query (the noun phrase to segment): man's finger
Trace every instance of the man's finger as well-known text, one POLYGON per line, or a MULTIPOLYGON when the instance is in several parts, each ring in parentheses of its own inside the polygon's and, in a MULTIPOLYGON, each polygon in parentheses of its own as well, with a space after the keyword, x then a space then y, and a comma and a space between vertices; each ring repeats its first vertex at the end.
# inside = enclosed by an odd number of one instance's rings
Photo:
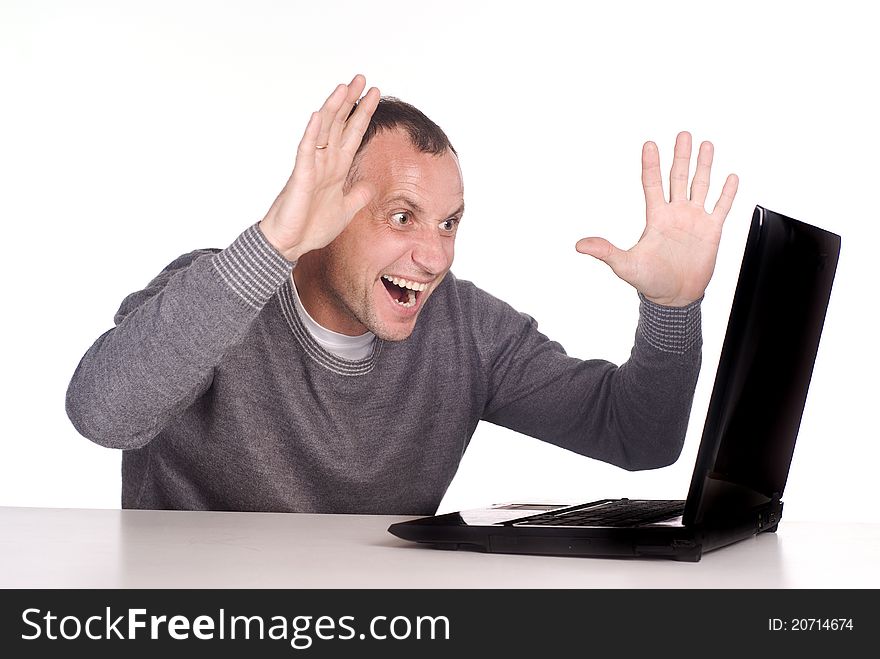
POLYGON ((647 208, 649 211, 655 208, 663 205, 666 201, 663 193, 662 180, 660 165, 659 152, 655 143, 651 142, 647 142, 643 145, 642 154, 642 182, 647 208))
POLYGON ((310 172, 314 169, 316 148, 315 148, 322 123, 322 117, 320 112, 313 112, 306 127, 302 138, 298 146, 295 165, 291 178, 294 179, 298 176, 310 172))
POLYGON ((334 117, 342 105, 347 94, 348 86, 344 84, 339 84, 325 101, 319 111, 322 117, 322 123, 316 144, 327 146, 334 117))
POLYGON ((695 172, 691 187, 691 201, 703 207, 707 196, 710 183, 710 176, 714 153, 714 148, 711 142, 705 141, 700 146, 695 172))
POLYGON ((608 241, 602 238, 594 237, 580 239, 576 244, 576 250, 581 253, 589 255, 604 262, 614 271, 617 276, 626 281, 629 281, 631 277, 629 270, 629 257, 628 253, 616 247, 608 241))
POLYGON ((689 177, 689 168, 692 146, 692 139, 690 133, 683 131, 677 135, 675 146, 673 162, 670 172, 670 202, 683 200, 687 200, 687 185, 689 177))
POLYGON ((344 197, 343 201, 345 209, 345 217, 352 218, 360 210, 369 203, 376 193, 376 188, 372 183, 362 180, 353 184, 350 190, 344 197))
POLYGON ((367 127, 380 99, 380 91, 373 86, 359 102, 354 112, 345 124, 342 136, 341 148, 346 150, 352 158, 359 146, 367 127))
POLYGON ((738 187, 738 177, 734 174, 730 174, 724 184, 721 195, 716 203, 711 216, 721 223, 723 223, 732 206, 738 187))
POLYGON ((339 146, 341 141, 341 136, 346 122, 355 104, 362 94, 366 81, 363 75, 357 73, 347 87, 347 93, 344 100, 335 114, 330 129, 327 143, 335 146, 339 146))

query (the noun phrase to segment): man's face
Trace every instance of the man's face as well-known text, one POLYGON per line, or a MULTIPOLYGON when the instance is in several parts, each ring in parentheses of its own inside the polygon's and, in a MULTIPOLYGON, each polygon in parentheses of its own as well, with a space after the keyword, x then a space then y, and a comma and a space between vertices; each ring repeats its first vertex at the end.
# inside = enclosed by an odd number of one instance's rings
POLYGON ((361 154, 357 167, 358 179, 370 182, 377 189, 373 200, 355 215, 348 227, 328 246, 305 256, 294 271, 295 280, 306 309, 318 323, 329 329, 348 335, 359 335, 368 330, 383 340, 399 341, 408 337, 424 304, 450 268, 453 261, 456 232, 463 212, 463 184, 457 158, 450 150, 439 156, 418 152, 403 131, 380 131, 361 154))

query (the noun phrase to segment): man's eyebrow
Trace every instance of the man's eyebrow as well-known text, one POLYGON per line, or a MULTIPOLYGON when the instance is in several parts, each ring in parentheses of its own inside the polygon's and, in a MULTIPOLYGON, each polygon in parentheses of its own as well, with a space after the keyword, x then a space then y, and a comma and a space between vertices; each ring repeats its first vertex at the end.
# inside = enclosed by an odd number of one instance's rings
POLYGON ((388 200, 387 204, 393 204, 398 202, 402 202, 408 206, 414 211, 419 214, 424 214, 424 211, 420 205, 413 199, 405 195, 398 195, 388 200))
MULTIPOLYGON (((387 204, 392 204, 402 202, 408 206, 419 215, 424 215, 424 209, 412 198, 405 195, 398 195, 388 200, 387 204)), ((447 216, 449 217, 461 216, 464 212, 464 201, 457 209, 447 216)))

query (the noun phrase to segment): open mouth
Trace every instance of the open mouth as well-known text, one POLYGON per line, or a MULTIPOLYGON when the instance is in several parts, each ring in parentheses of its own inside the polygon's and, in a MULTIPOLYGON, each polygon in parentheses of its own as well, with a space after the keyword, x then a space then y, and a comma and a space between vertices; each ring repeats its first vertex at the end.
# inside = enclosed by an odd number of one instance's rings
POLYGON ((408 280, 390 275, 383 275, 381 279, 383 284, 394 302, 403 308, 411 308, 416 305, 419 297, 428 287, 428 283, 421 283, 408 280))

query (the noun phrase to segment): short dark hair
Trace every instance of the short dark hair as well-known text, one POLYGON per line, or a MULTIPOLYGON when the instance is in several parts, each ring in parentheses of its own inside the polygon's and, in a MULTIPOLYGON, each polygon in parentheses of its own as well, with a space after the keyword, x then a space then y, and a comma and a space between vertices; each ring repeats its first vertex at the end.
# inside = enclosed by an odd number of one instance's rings
POLYGON ((421 111, 412 105, 394 97, 385 96, 380 99, 355 155, 355 160, 379 131, 399 129, 407 133, 413 145, 421 152, 439 156, 449 150, 458 155, 444 131, 421 111))

